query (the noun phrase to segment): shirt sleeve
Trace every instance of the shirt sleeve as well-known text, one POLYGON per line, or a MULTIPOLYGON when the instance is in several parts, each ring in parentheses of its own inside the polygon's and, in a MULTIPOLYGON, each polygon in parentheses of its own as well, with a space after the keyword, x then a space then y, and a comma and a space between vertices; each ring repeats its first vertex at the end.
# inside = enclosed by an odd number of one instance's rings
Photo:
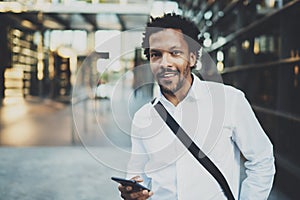
POLYGON ((242 183, 240 193, 240 199, 244 200, 251 199, 261 199, 259 200, 267 199, 271 190, 273 182, 275 172, 275 168, 273 150, 273 146, 257 119, 249 103, 242 92, 238 92, 235 99, 233 110, 234 130, 233 139, 242 153, 246 160, 244 165, 246 170, 246 177, 242 183))
POLYGON ((126 178, 130 179, 135 176, 140 176, 144 180, 141 184, 149 188, 150 188, 150 184, 151 180, 145 173, 145 166, 149 158, 148 157, 147 153, 143 144, 143 140, 137 135, 141 133, 142 129, 134 125, 138 123, 136 119, 134 118, 132 125, 131 132, 131 145, 132 143, 131 150, 131 154, 130 159, 127 166, 127 173, 126 178))

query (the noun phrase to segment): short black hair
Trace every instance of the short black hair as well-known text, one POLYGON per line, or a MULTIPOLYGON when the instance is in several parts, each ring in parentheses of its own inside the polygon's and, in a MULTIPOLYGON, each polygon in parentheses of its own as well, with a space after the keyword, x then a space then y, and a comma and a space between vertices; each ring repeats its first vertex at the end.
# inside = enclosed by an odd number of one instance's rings
POLYGON ((145 30, 143 39, 142 44, 142 48, 144 48, 144 53, 148 60, 150 59, 149 50, 149 38, 152 34, 160 31, 167 28, 178 29, 182 31, 184 38, 186 41, 188 45, 189 49, 190 52, 194 52, 196 55, 197 60, 199 56, 200 45, 200 41, 198 38, 200 32, 198 28, 195 23, 188 19, 180 15, 178 15, 174 13, 165 13, 162 17, 158 17, 156 18, 150 17, 150 22, 148 22, 145 30))

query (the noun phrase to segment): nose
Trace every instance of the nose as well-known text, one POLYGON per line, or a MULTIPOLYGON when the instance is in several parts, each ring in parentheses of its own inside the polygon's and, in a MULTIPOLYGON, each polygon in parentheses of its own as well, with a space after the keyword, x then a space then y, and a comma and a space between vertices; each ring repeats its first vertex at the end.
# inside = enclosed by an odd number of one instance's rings
POLYGON ((169 53, 165 52, 166 53, 163 53, 161 58, 160 67, 170 67, 171 65, 171 59, 169 53))

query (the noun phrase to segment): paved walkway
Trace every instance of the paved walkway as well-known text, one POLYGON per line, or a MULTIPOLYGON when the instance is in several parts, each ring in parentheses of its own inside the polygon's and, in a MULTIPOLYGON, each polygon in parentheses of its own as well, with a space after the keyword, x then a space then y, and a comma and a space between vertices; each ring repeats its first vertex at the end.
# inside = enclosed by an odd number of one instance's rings
POLYGON ((72 124, 71 107, 61 103, 49 100, 42 100, 37 98, 26 100, 26 101, 20 98, 11 99, 0 108, 0 145, 5 146, 52 146, 71 145, 71 133, 72 124))
MULTIPOLYGON (((81 146, 75 147, 22 147, 12 148, 2 147, 0 150, 1 163, 0 161, 0 199, 7 200, 103 200, 108 200, 119 199, 117 184, 110 180, 110 176, 124 176, 124 173, 115 170, 109 167, 104 165, 95 159, 81 146)), ((111 150, 112 149, 102 148, 98 152, 117 158, 111 150)))

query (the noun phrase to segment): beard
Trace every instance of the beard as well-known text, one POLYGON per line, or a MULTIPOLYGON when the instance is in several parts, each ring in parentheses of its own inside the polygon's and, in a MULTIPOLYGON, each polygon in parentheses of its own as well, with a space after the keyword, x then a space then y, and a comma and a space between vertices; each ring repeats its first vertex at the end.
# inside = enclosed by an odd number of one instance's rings
POLYGON ((175 97, 175 93, 182 88, 187 80, 187 78, 190 72, 188 64, 184 70, 182 75, 179 70, 166 69, 162 69, 157 75, 156 78, 160 88, 161 93, 163 94, 174 95, 175 97), (172 73, 176 74, 176 78, 175 80, 165 81, 161 80, 161 77, 166 73, 172 73))

